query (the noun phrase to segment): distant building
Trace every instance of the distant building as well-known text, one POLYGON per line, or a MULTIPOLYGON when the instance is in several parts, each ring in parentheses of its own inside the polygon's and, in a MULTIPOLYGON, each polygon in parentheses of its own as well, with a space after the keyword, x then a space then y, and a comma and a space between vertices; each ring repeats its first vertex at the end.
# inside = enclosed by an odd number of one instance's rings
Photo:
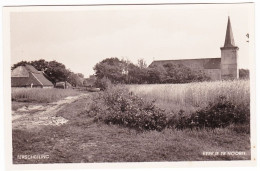
POLYGON ((53 84, 44 76, 43 72, 37 70, 31 65, 25 64, 27 65, 21 66, 19 66, 12 70, 11 75, 11 86, 14 87, 28 87, 35 88, 33 87, 46 88, 52 88, 53 86, 53 84))
POLYGON ((204 72, 211 78, 211 80, 231 79, 235 79, 239 76, 238 72, 237 61, 238 55, 237 53, 239 48, 235 45, 234 39, 231 26, 230 18, 228 16, 228 20, 224 47, 219 48, 221 49, 221 58, 211 58, 195 59, 173 60, 159 60, 153 61, 150 65, 150 66, 159 65, 163 65, 169 63, 173 63, 171 64, 177 65, 181 64, 190 68, 194 70, 200 70, 204 72))
POLYGON ((55 87, 56 88, 67 89, 72 88, 72 85, 66 81, 62 81, 64 82, 56 82, 55 87))

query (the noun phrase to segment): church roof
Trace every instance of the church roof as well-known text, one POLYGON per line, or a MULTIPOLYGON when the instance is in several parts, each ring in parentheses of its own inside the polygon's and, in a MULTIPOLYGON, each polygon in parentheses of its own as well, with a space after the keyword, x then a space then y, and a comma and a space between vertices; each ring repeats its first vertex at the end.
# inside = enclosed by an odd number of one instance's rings
POLYGON ((227 27, 225 40, 224 47, 236 47, 234 40, 232 29, 230 19, 230 17, 228 17, 228 20, 227 27))
POLYGON ((172 60, 159 60, 153 61, 150 65, 150 66, 159 65, 163 65, 167 63, 171 63, 176 65, 177 64, 182 64, 195 69, 220 69, 221 67, 221 58, 202 58, 198 59, 190 59, 172 60))

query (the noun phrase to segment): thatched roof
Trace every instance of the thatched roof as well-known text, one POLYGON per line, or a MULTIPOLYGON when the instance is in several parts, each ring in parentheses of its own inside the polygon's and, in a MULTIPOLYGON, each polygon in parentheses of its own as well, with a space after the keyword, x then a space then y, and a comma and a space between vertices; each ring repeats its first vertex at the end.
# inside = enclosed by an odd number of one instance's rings
POLYGON ((11 83, 12 87, 22 87, 29 86, 32 84, 35 86, 53 86, 53 84, 44 76, 42 72, 37 70, 31 65, 26 64, 25 66, 19 66, 12 71, 11 76, 11 83))

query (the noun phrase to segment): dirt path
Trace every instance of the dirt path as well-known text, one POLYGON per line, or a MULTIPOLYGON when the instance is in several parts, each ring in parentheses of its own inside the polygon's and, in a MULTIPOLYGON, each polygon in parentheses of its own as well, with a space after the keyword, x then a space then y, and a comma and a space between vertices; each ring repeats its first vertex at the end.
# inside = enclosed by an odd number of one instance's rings
POLYGON ((24 106, 12 112, 12 128, 15 129, 21 129, 26 130, 36 128, 40 126, 47 125, 54 125, 58 126, 64 124, 68 122, 68 120, 62 117, 56 117, 56 113, 67 104, 73 103, 75 101, 80 98, 89 95, 87 94, 80 94, 82 95, 74 96, 70 96, 56 102, 50 103, 46 105, 32 105, 32 104, 24 106))

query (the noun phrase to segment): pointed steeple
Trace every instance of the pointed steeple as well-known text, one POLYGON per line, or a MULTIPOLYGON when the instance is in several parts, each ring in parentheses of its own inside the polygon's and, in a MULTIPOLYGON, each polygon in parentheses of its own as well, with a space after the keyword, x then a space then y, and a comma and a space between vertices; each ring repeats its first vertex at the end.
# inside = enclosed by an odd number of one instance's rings
POLYGON ((232 29, 230 19, 230 17, 228 17, 228 21, 227 26, 226 35, 225 39, 224 48, 227 47, 236 47, 235 45, 232 29))

